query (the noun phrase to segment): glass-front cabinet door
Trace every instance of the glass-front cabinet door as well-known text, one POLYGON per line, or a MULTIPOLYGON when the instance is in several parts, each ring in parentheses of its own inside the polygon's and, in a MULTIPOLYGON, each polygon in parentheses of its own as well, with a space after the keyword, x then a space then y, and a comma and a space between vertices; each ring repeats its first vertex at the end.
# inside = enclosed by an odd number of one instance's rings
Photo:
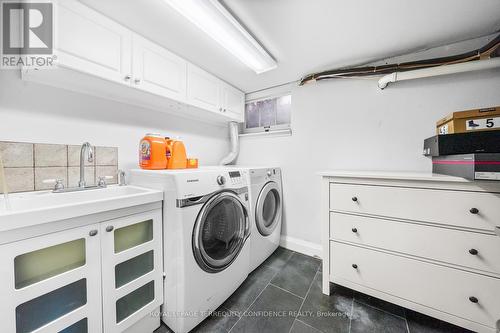
POLYGON ((21 333, 34 332, 40 333, 45 332, 102 332, 100 255, 99 224, 94 224, 7 244, 0 246, 0 325, 3 332, 21 333))
POLYGON ((101 223, 102 270, 104 329, 106 333, 121 332, 146 316, 161 305, 163 299, 162 288, 163 278, 162 247, 162 215, 161 210, 156 210, 101 223))

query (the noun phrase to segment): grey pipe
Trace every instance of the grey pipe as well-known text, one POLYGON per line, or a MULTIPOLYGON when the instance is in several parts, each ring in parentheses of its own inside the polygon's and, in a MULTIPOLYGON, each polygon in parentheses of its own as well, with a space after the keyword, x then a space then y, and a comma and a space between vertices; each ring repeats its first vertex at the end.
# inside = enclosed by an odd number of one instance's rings
POLYGON ((236 122, 230 122, 229 124, 230 146, 230 150, 229 154, 222 159, 220 163, 220 165, 227 165, 231 164, 235 161, 238 156, 239 152, 239 148, 238 123, 236 122))

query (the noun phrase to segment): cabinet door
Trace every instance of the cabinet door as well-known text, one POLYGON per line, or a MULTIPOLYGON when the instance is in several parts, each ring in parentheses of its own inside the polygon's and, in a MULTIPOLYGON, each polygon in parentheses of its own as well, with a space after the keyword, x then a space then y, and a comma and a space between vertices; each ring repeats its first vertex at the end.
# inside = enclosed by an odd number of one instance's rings
POLYGON ((162 218, 161 209, 149 212, 133 215, 123 218, 101 223, 103 296, 104 318, 104 329, 106 333, 121 332, 128 328, 139 320, 147 316, 163 302, 162 286, 163 282, 162 245, 162 218))
POLYGON ((244 118, 244 111, 245 97, 244 93, 233 87, 225 83, 222 83, 221 93, 221 97, 223 108, 223 113, 229 118, 234 121, 243 122, 244 118))
POLYGON ((220 91, 220 80, 207 72, 193 65, 189 64, 188 67, 187 96, 188 103, 198 107, 204 109, 214 112, 222 112, 222 105, 220 91))
POLYGON ((173 54, 167 50, 139 36, 134 34, 133 41, 133 85, 138 88, 151 93, 181 101, 186 101, 186 82, 187 62, 181 58, 173 54))
POLYGON ((58 332, 62 331, 81 332, 102 332, 100 256, 100 243, 97 224, 82 227, 20 241, 0 246, 0 319, 2 332, 58 332))
POLYGON ((58 17, 57 23, 56 52, 58 64, 71 68, 75 70, 88 73, 106 79, 130 85, 131 71, 131 41, 132 35, 129 30, 89 8, 76 1, 71 0, 59 1, 56 12, 58 17))

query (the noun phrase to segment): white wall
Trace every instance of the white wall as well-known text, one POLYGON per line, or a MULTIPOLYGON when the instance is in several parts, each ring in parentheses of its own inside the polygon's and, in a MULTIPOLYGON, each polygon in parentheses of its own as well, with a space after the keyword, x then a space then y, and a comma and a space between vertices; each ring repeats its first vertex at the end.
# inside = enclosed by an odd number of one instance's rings
POLYGON ((189 157, 198 157, 201 165, 216 165, 229 149, 227 129, 219 126, 210 125, 159 112, 128 105, 108 100, 20 80, 19 71, 0 71, 0 140, 45 143, 80 144, 85 141, 102 146, 114 146, 119 148, 119 167, 127 169, 137 167, 139 142, 146 132, 154 132, 173 137, 179 136, 184 141, 189 157))
POLYGON ((317 83, 293 88, 292 93, 292 137, 242 138, 238 164, 278 165, 283 168, 285 219, 282 234, 286 237, 291 237, 318 245, 320 241, 320 182, 316 172, 327 169, 431 171, 431 162, 421 155, 424 138, 434 135, 436 120, 453 111, 500 105, 500 70, 489 72, 475 73, 403 82, 392 85, 382 91, 378 89, 376 79, 360 80, 341 80, 317 83))

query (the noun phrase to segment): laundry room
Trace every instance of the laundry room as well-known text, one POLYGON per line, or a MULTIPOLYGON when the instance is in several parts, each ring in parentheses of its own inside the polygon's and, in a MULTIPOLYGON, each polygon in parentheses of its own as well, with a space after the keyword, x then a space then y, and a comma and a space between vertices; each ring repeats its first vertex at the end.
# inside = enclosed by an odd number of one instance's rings
POLYGON ((499 0, 388 1, 290 0, 247 1, 243 0, 0 0, 0 277, 0 333, 184 333, 191 332, 322 333, 391 332, 395 333, 500 332, 500 8, 499 0))

